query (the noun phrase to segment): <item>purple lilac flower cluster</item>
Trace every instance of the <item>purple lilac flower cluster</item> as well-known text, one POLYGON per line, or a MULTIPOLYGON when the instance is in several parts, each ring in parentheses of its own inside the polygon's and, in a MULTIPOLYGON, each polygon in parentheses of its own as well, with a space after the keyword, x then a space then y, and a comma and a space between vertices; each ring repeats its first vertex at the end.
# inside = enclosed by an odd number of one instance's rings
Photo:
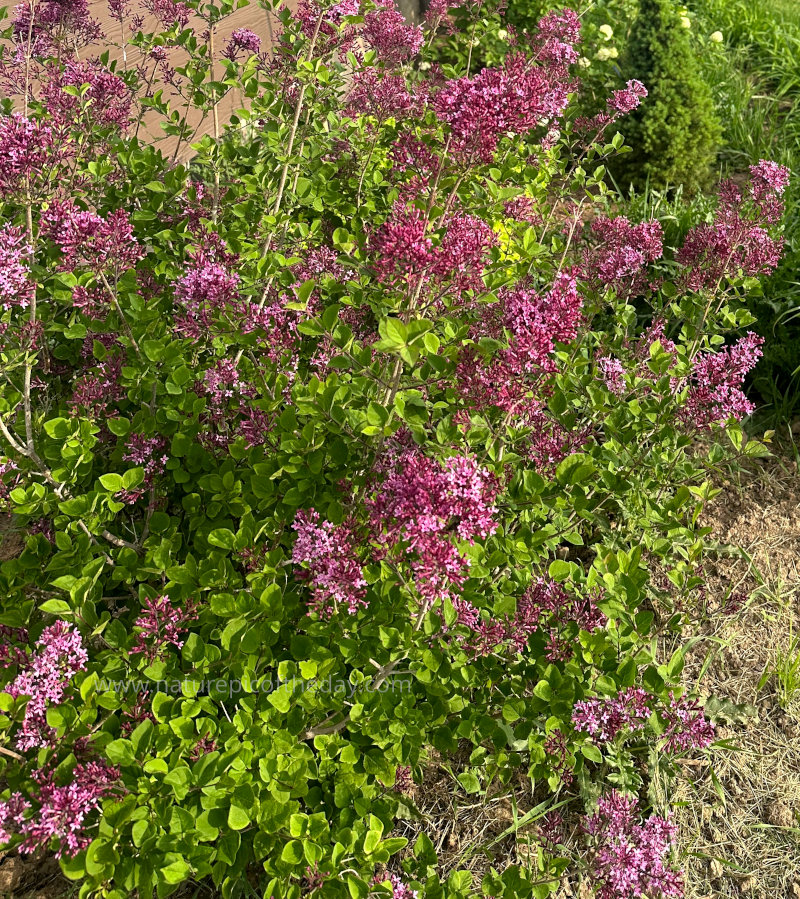
POLYGON ((75 60, 67 63, 63 68, 51 67, 43 91, 43 96, 55 128, 74 128, 80 121, 78 114, 81 104, 87 104, 86 113, 94 125, 119 131, 125 131, 131 120, 131 92, 122 80, 99 62, 88 60, 75 60), (79 98, 64 90, 69 87, 78 88, 88 84, 88 90, 79 98))
POLYGON ((424 37, 422 29, 418 26, 407 24, 403 15, 391 4, 379 3, 377 9, 368 12, 364 18, 363 36, 369 46, 387 66, 397 66, 417 55, 423 45, 424 37))
POLYGON ((35 292, 35 284, 29 277, 30 273, 28 259, 30 251, 26 238, 20 228, 7 224, 0 231, 0 308, 8 310, 14 307, 25 309, 29 307, 35 292))
POLYGON ((750 332, 733 345, 715 353, 702 353, 695 359, 688 381, 689 388, 686 403, 680 411, 680 418, 700 430, 708 429, 712 424, 723 425, 732 418, 740 419, 754 412, 754 406, 741 389, 746 375, 754 366, 762 354, 763 337, 750 332))
POLYGON ((134 623, 136 635, 131 654, 143 654, 146 660, 151 663, 164 656, 168 646, 172 646, 178 649, 182 648, 184 642, 181 636, 186 631, 185 624, 197 618, 197 607, 193 601, 186 602, 182 608, 176 607, 168 596, 162 595, 145 599, 142 610, 134 623))
POLYGON ((396 873, 386 872, 385 873, 376 875, 373 879, 373 883, 380 884, 388 882, 390 884, 393 899, 417 899, 418 893, 416 890, 412 890, 396 873))
POLYGON ((676 827, 667 819, 654 815, 642 822, 639 815, 637 799, 615 791, 600 797, 595 813, 584 818, 583 829, 593 842, 593 850, 590 859, 590 877, 598 899, 642 899, 646 896, 655 899, 677 899, 683 895, 681 874, 670 867, 669 860, 676 833, 676 827))
POLYGON ((38 120, 31 120, 18 113, 0 117, 0 196, 7 198, 24 193, 25 189, 48 168, 47 164, 54 152, 54 138, 51 127, 38 120))
POLYGON ((574 708, 572 718, 574 726, 579 730, 589 734, 599 742, 607 742, 613 740, 622 732, 633 733, 640 731, 646 727, 648 719, 652 712, 653 697, 641 688, 628 687, 613 698, 597 698, 576 702, 574 708))
POLYGON ((600 697, 576 702, 573 710, 572 721, 577 730, 587 733, 595 740, 602 743, 611 741, 621 734, 633 734, 644 730, 654 710, 664 722, 664 729, 661 748, 670 754, 708 748, 715 739, 715 731, 713 723, 707 720, 699 703, 685 696, 676 699, 672 693, 668 704, 659 703, 656 698, 641 688, 629 687, 612 697, 600 697))
POLYGON ((356 555, 354 533, 349 526, 322 522, 317 510, 298 511, 293 527, 297 534, 292 554, 294 565, 308 565, 306 573, 313 593, 311 609, 324 617, 330 617, 343 606, 352 616, 361 608, 366 607, 366 586, 361 565, 356 555))
POLYGON ((454 456, 441 462, 426 456, 416 449, 408 449, 394 456, 390 461, 386 479, 376 486, 375 494, 368 503, 373 538, 387 550, 408 558, 416 590, 426 602, 452 597, 467 577, 468 561, 458 548, 456 539, 472 542, 477 538, 485 538, 495 531, 497 485, 494 478, 470 456, 454 456))
POLYGON ((634 224, 624 217, 609 218, 601 217, 592 222, 591 231, 597 243, 587 253, 584 260, 584 271, 590 279, 597 279, 603 286, 612 287, 618 293, 628 295, 639 291, 647 284, 646 266, 662 257, 663 251, 663 234, 661 224, 655 220, 634 224))
POLYGON ((46 717, 47 707, 61 703, 65 695, 68 684, 78 672, 85 669, 88 657, 79 632, 61 620, 44 629, 37 642, 37 648, 21 665, 21 670, 6 691, 13 697, 28 697, 25 714, 17 741, 18 748, 22 751, 52 745, 56 732, 47 724, 46 717))
POLYGON ((249 55, 258 55, 261 47, 261 38, 250 29, 240 28, 233 31, 224 51, 223 55, 228 59, 235 60, 242 53, 249 55))
POLYGON ((600 595, 592 594, 582 598, 569 592, 560 584, 541 578, 532 584, 518 602, 516 614, 504 620, 482 618, 480 610, 466 599, 454 599, 454 605, 458 614, 457 622, 472 632, 465 641, 466 648, 473 656, 482 656, 505 649, 518 653, 524 652, 531 636, 538 632, 546 634, 545 654, 550 661, 568 661, 572 656, 572 647, 563 634, 572 626, 590 633, 605 625, 607 618, 596 605, 600 595))
POLYGON ((30 854, 57 839, 56 858, 75 856, 90 844, 92 837, 87 831, 87 818, 91 812, 100 808, 102 800, 110 795, 119 777, 119 771, 102 762, 92 761, 76 765, 71 773, 71 781, 65 785, 56 785, 51 771, 37 770, 33 776, 38 785, 37 807, 32 815, 27 815, 32 809, 32 803, 19 793, 13 793, 9 799, 0 801, 0 842, 8 844, 16 834, 23 838, 18 850, 24 854, 30 854))
POLYGON ((82 266, 97 273, 109 271, 120 274, 133 267, 143 257, 143 252, 134 236, 128 214, 123 210, 118 210, 103 218, 93 212, 79 209, 71 202, 54 201, 41 215, 42 233, 54 241, 63 254, 58 267, 63 271, 71 271, 82 266))
POLYGON ((732 181, 724 182, 720 188, 719 205, 714 221, 698 225, 691 229, 675 258, 686 270, 683 281, 690 290, 715 289, 721 281, 740 272, 751 277, 768 274, 776 268, 782 253, 784 239, 772 237, 768 229, 783 213, 782 196, 789 181, 789 172, 785 167, 764 161, 751 168, 751 180, 746 197, 732 181))

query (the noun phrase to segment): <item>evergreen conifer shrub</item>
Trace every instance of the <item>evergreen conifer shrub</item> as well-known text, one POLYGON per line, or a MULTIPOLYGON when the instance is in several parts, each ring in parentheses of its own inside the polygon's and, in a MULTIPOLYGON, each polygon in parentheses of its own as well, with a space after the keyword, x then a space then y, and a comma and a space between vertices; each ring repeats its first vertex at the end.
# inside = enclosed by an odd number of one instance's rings
POLYGON ((715 116, 710 88, 702 79, 697 59, 692 49, 689 31, 684 25, 672 0, 640 0, 638 15, 633 25, 623 67, 627 78, 637 79, 644 83, 649 93, 647 100, 620 125, 628 143, 635 151, 618 159, 614 173, 623 189, 632 184, 639 189, 647 183, 657 188, 682 184, 686 192, 692 193, 708 184, 720 135, 720 126, 715 116))

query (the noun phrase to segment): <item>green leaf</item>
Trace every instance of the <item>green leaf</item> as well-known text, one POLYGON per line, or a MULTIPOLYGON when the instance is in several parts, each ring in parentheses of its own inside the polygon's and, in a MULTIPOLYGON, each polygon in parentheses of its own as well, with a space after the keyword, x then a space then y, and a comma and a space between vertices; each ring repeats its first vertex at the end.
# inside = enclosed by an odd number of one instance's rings
POLYGON ((228 814, 228 825, 234 830, 240 831, 247 827, 250 823, 250 818, 247 810, 237 805, 231 805, 228 814))
POLYGON ((104 488, 112 492, 116 492, 122 489, 123 485, 123 479, 121 475, 114 473, 108 473, 100 476, 99 481, 104 488))
POLYGON ((234 549, 235 536, 232 531, 226 528, 220 528, 214 530, 209 534, 208 541, 211 545, 228 550, 234 549))
POLYGON ((129 766, 135 761, 135 754, 133 745, 129 739, 117 739, 108 744, 105 748, 105 756, 115 765, 129 766))
POLYGON ((39 608, 43 612, 59 616, 72 616, 72 609, 69 603, 63 600, 57 599, 52 599, 44 602, 39 608))
POLYGON ((472 771, 466 771, 457 776, 458 781, 468 794, 473 794, 480 792, 481 786, 478 778, 472 771))
POLYGON ((598 747, 591 743, 586 743, 581 746, 580 753, 588 760, 598 764, 602 763, 603 757, 598 747))
POLYGON ((304 860, 303 845, 299 840, 291 840, 284 848, 281 854, 281 859, 285 862, 296 865, 297 864, 304 860))

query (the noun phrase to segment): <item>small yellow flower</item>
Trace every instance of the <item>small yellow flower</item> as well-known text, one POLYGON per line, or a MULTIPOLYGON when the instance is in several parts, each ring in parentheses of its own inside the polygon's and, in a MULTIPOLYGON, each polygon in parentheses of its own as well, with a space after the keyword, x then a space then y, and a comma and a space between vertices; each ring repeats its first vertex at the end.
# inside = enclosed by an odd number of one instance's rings
POLYGON ((599 31, 604 37, 606 40, 610 40, 613 36, 613 30, 611 26, 607 24, 603 24, 605 25, 600 26, 599 31))
POLYGON ((617 48, 613 47, 609 48, 603 47, 597 51, 596 57, 598 60, 603 61, 610 59, 617 59, 619 54, 617 48))
POLYGON ((581 57, 578 62, 579 66, 582 68, 588 68, 591 64, 591 60, 586 57, 581 57))
POLYGON ((723 35, 721 31, 714 31, 710 36, 710 40, 715 43, 722 43, 724 39, 723 35))
POLYGON ((680 18, 681 24, 683 27, 688 29, 691 28, 691 21, 689 17, 683 14, 680 18))

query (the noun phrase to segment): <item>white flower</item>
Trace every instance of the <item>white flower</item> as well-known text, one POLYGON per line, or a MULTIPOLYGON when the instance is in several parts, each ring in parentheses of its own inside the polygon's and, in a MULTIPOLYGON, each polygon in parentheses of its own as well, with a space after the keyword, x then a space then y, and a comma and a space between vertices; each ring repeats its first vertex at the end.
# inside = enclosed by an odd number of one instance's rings
POLYGON ((683 14, 680 18, 681 24, 683 27, 688 29, 691 28, 691 21, 689 17, 683 14))
POLYGON ((586 57, 581 57, 578 62, 579 66, 582 68, 588 68, 591 64, 591 60, 586 57))
POLYGON ((611 26, 607 24, 605 24, 599 27, 599 32, 604 36, 605 40, 610 40, 613 36, 613 30, 611 26))
POLYGON ((508 33, 506 29, 502 29, 498 30, 497 35, 500 40, 504 40, 508 37, 508 33))
POLYGON ((598 50, 596 57, 598 60, 603 61, 610 59, 617 59, 619 54, 617 48, 613 47, 609 48, 603 47, 598 50))
POLYGON ((715 43, 722 43, 724 39, 723 35, 721 31, 714 31, 710 36, 710 40, 715 43))

